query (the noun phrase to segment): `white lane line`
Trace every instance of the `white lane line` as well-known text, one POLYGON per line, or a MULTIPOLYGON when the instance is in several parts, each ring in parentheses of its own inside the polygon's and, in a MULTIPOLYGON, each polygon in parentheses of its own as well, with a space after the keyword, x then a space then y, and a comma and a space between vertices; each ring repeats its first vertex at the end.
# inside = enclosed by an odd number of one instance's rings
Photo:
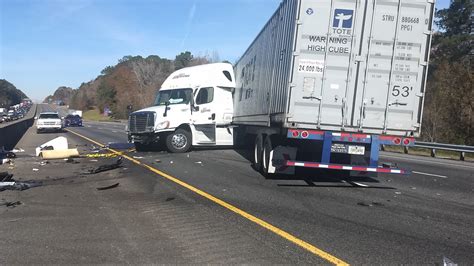
POLYGON ((380 157, 391 158, 399 159, 407 161, 424 162, 422 163, 441 165, 445 166, 463 168, 474 169, 474 164, 473 166, 458 164, 448 163, 431 161, 427 160, 411 158, 401 157, 392 155, 382 154, 381 153, 380 157))
POLYGON ((443 178, 447 178, 449 177, 441 175, 426 173, 422 172, 412 171, 412 173, 422 175, 437 177, 443 178))

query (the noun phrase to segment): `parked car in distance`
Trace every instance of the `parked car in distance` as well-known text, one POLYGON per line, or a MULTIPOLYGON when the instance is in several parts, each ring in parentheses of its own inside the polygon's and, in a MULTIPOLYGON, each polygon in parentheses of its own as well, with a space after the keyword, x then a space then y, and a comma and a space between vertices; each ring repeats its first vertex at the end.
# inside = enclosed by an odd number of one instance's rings
POLYGON ((79 115, 75 115, 69 114, 71 115, 67 115, 65 119, 65 127, 76 126, 82 126, 82 119, 79 115))
POLYGON ((10 119, 10 121, 17 120, 19 119, 17 112, 14 110, 9 110, 8 112, 8 116, 10 119))
POLYGON ((3 121, 5 122, 9 122, 10 120, 9 116, 7 114, 3 114, 2 117, 3 121))
POLYGON ((55 131, 57 132, 62 130, 63 128, 62 120, 57 112, 42 112, 44 113, 40 113, 39 118, 38 116, 36 125, 37 129, 37 133, 40 133, 46 131, 55 131))

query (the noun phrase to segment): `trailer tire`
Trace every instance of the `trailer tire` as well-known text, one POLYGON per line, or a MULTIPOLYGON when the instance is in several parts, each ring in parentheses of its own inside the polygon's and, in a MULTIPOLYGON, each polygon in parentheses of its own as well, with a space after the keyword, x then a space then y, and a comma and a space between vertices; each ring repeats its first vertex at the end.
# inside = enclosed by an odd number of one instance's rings
POLYGON ((166 138, 166 146, 169 151, 173 153, 184 153, 190 150, 192 142, 191 135, 192 134, 188 131, 183 129, 177 129, 177 130, 169 134, 166 138))
POLYGON ((262 168, 263 142, 263 136, 262 134, 258 134, 255 139, 254 145, 253 162, 253 168, 258 171, 261 172, 262 172, 262 168))

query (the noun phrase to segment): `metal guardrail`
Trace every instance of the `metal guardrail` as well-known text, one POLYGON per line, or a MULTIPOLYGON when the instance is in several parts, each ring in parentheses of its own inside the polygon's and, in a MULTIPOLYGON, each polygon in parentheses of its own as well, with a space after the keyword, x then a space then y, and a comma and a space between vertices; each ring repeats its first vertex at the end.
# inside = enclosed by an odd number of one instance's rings
MULTIPOLYGON (((447 144, 440 143, 426 142, 420 142, 416 141, 414 147, 419 148, 431 149, 431 157, 436 157, 436 150, 442 150, 455 152, 459 152, 460 154, 460 160, 463 161, 465 160, 465 154, 468 153, 474 153, 474 147, 472 146, 461 145, 447 144)), ((408 151, 408 147, 404 147, 404 151, 407 155, 408 151)))

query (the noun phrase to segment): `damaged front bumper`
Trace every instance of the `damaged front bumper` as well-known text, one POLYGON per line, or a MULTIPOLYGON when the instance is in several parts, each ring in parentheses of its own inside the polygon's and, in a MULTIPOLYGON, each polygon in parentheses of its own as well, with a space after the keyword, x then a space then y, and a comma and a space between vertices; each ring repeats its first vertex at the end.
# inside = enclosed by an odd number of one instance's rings
POLYGON ((149 143, 158 142, 160 139, 160 134, 156 133, 148 133, 134 134, 128 133, 128 142, 131 143, 141 143, 145 144, 149 143))

